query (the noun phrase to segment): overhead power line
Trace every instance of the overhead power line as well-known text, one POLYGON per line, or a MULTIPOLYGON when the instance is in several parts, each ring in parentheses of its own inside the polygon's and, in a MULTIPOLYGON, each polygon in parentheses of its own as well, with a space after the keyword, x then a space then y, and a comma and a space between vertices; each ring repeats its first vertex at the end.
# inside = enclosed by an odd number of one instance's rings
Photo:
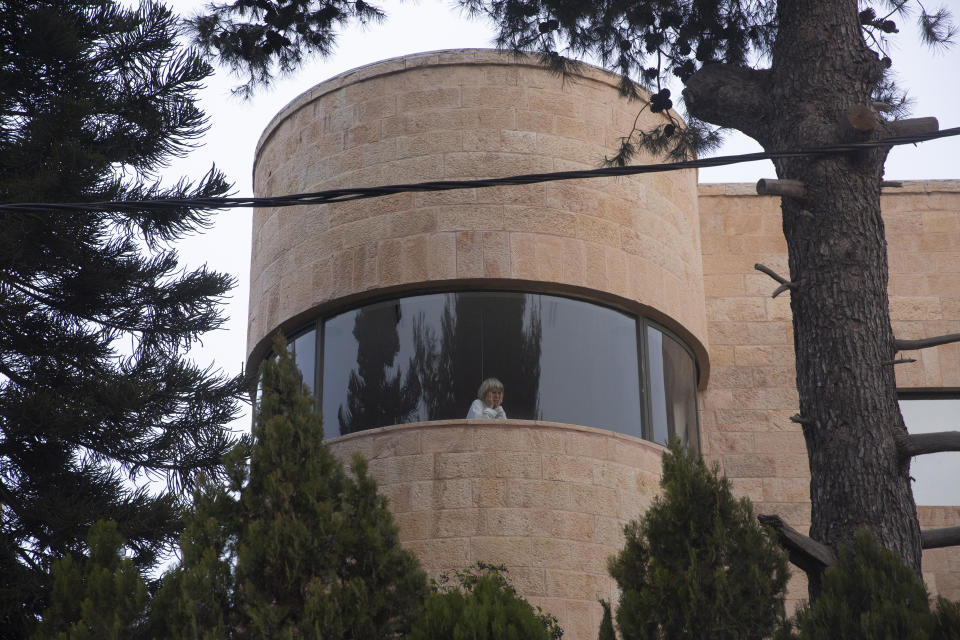
POLYGON ((960 126, 939 131, 884 138, 879 140, 828 145, 790 150, 731 155, 676 162, 521 175, 499 178, 467 180, 433 181, 419 183, 338 189, 268 197, 217 197, 186 199, 162 199, 61 203, 0 203, 0 211, 19 212, 117 211, 165 208, 222 209, 241 207, 278 207, 316 205, 379 197, 398 193, 439 191, 541 183, 564 180, 624 176, 689 169, 715 167, 755 161, 856 152, 865 149, 903 145, 960 135, 960 126))

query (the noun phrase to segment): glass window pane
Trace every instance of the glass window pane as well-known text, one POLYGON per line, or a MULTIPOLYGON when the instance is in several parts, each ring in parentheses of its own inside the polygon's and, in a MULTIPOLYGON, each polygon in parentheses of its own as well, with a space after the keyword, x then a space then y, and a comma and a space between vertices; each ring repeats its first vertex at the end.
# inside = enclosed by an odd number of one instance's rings
MULTIPOLYGON (((914 497, 917 505, 960 505, 960 482, 958 482, 957 465, 960 460, 960 455, 954 452, 943 452, 914 457, 911 462, 910 474, 915 480, 913 484, 914 497)), ((900 407, 908 431, 913 434, 956 430, 960 408, 960 398, 945 398, 941 399, 900 399, 900 407)))
POLYGON ((647 338, 651 400, 652 440, 665 445, 671 437, 678 437, 681 443, 695 448, 699 447, 696 396, 696 373, 694 361, 686 349, 675 340, 652 326, 647 326, 647 338))
MULTIPOLYGON (((332 317, 325 324, 323 355, 323 409, 326 438, 358 430, 413 421, 465 418, 483 379, 497 377, 505 387, 503 408, 510 419, 545 420, 605 428, 640 437, 643 433, 641 389, 635 317, 587 302, 555 296, 506 292, 466 292, 414 296, 370 305, 332 317)), ((681 396, 696 392, 685 376, 692 371, 692 360, 683 348, 668 338, 668 345, 658 350, 660 359, 668 355, 667 372, 686 381, 681 396)), ((659 398, 669 400, 671 415, 682 423, 680 433, 686 434, 683 402, 661 392, 659 398)), ((665 368, 661 361, 659 379, 663 384, 665 368)), ((691 424, 696 428, 695 412, 691 424)))
POLYGON ((368 306, 337 316, 327 322, 325 330, 323 411, 326 438, 365 429, 417 420, 420 402, 420 383, 414 374, 409 353, 401 353, 401 346, 409 347, 409 339, 413 308, 397 300, 368 306))
POLYGON ((570 299, 548 296, 537 296, 537 319, 541 326, 542 344, 540 348, 538 397, 539 413, 541 419, 609 429, 639 437, 643 436, 641 390, 638 362, 636 319, 608 308, 570 299))
POLYGON ((314 384, 316 353, 316 335, 315 330, 310 330, 294 339, 293 344, 293 349, 295 362, 301 373, 303 383, 310 394, 314 394, 314 384))
POLYGON ((647 344, 650 387, 651 427, 651 439, 655 442, 666 445, 669 440, 669 423, 666 393, 664 387, 664 380, 663 333, 651 327, 647 327, 647 344))

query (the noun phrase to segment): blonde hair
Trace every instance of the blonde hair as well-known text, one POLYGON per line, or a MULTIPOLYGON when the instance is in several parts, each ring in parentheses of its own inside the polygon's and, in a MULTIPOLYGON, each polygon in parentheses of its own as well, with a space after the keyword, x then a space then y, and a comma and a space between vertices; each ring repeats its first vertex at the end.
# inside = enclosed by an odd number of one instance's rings
POLYGON ((504 384, 496 378, 491 377, 484 380, 481 384, 478 390, 478 399, 485 403, 485 397, 488 392, 492 390, 498 390, 502 393, 504 390, 504 384))

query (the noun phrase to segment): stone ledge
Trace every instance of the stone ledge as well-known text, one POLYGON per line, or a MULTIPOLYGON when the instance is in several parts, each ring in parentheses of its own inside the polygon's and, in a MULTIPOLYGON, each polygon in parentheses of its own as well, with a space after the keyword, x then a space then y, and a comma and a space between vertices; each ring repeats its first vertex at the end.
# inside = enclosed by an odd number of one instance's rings
MULTIPOLYGON (((548 421, 520 420, 511 420, 460 419, 454 420, 423 421, 370 429, 336 437, 326 440, 327 445, 337 445, 363 438, 374 438, 416 430, 423 431, 441 430, 450 428, 471 429, 475 434, 485 427, 508 428, 512 427, 533 430, 565 432, 574 432, 601 436, 648 448, 659 455, 666 451, 666 447, 651 441, 605 429, 593 427, 548 421)), ((517 450, 516 448, 470 447, 469 451, 484 450, 517 450)), ((432 453, 436 451, 423 451, 422 444, 418 449, 417 453, 432 453)), ((562 450, 553 453, 564 453, 562 450)))

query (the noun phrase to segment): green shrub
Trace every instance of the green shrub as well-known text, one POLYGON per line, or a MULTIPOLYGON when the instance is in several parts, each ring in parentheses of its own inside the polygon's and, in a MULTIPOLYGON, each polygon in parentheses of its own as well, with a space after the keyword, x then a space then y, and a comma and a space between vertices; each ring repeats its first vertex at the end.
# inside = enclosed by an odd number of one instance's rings
POLYGON ((158 602, 155 631, 159 637, 273 639, 371 640, 401 638, 420 611, 428 592, 426 578, 414 556, 400 546, 396 525, 361 456, 354 457, 350 473, 324 443, 322 423, 302 385, 300 373, 281 338, 274 343, 275 359, 267 359, 261 368, 261 397, 253 430, 254 440, 247 465, 246 452, 238 448, 225 459, 230 485, 207 484, 196 500, 197 508, 187 525, 182 543, 183 563, 166 577, 158 602))
POLYGON ((456 573, 456 580, 452 585, 443 579, 427 599, 422 616, 414 625, 406 640, 559 640, 563 633, 554 617, 534 608, 524 599, 518 595, 503 575, 504 568, 478 563, 474 569, 456 573))
MULTIPOLYGON (((853 544, 841 546, 837 566, 828 568, 823 573, 820 593, 816 601, 801 606, 796 612, 790 630, 779 634, 778 639, 794 638, 809 640, 843 638, 847 640, 878 640, 907 638, 919 640, 936 637, 936 619, 930 610, 926 588, 919 578, 895 555, 877 544, 865 527, 856 532, 853 544)), ((955 619, 957 611, 947 603, 943 609, 944 625, 948 627, 950 618, 955 619)))
POLYGON ((935 619, 933 637, 939 640, 960 640, 960 602, 953 602, 939 596, 934 613, 935 619))
POLYGON ((662 494, 641 519, 625 526, 626 541, 624 549, 610 561, 609 569, 622 591, 616 615, 617 626, 624 640, 655 638, 700 638, 742 640, 768 638, 784 619, 784 595, 788 574, 784 552, 756 520, 748 500, 733 498, 727 478, 721 477, 716 468, 709 470, 698 455, 673 442, 663 457, 662 494))

